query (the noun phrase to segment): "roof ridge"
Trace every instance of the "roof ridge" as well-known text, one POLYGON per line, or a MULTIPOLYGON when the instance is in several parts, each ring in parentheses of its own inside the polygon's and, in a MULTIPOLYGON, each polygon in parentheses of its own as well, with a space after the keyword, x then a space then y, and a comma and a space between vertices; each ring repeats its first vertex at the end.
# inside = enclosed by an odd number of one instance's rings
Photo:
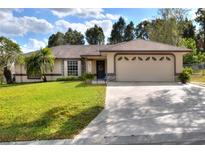
POLYGON ((154 40, 150 40, 138 39, 140 40, 150 42, 164 45, 169 46, 180 48, 184 49, 188 49, 189 48, 178 46, 173 45, 171 44, 167 44, 162 42, 152 41, 154 40))

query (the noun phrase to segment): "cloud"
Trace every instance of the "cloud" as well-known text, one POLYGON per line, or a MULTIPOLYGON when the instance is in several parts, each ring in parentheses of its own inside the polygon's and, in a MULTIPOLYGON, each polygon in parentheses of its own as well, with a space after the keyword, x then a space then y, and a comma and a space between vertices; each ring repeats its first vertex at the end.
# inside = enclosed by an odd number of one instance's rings
POLYGON ((94 9, 88 8, 62 8, 64 9, 58 8, 53 8, 52 10, 51 8, 51 13, 52 11, 53 15, 59 16, 57 17, 62 18, 68 16, 76 16, 82 18, 87 18, 104 19, 117 20, 120 16, 121 15, 108 14, 110 13, 104 14, 104 10, 100 8, 92 8, 94 9))
POLYGON ((41 48, 43 48, 47 46, 47 39, 45 39, 42 41, 32 38, 30 38, 27 44, 25 44, 22 46, 21 47, 22 51, 25 53, 38 50, 41 48))
POLYGON ((105 18, 113 20, 116 20, 120 18, 120 15, 116 15, 107 13, 105 16, 105 18))
POLYGON ((110 20, 92 20, 85 23, 85 25, 89 28, 94 26, 95 24, 101 27, 102 27, 104 33, 107 38, 108 38, 111 32, 112 28, 112 21, 110 20))
POLYGON ((27 17, 29 16, 17 17, 13 16, 13 9, 1 9, 0 12, 0 23, 1 21, 0 28, 0 35, 13 36, 22 36, 29 32, 42 33, 46 33, 50 32, 53 28, 53 27, 49 22, 44 19, 39 19, 35 17, 27 17))
POLYGON ((75 30, 79 31, 84 34, 84 33, 86 30, 87 29, 85 24, 81 23, 73 23, 63 20, 59 20, 55 22, 56 27, 55 25, 56 31, 59 31, 64 32, 68 30, 68 28, 71 28, 75 30))
POLYGON ((83 34, 85 34, 85 31, 89 28, 93 27, 95 24, 101 27, 102 27, 103 30, 106 38, 105 37, 105 41, 107 41, 107 39, 109 36, 111 32, 112 26, 112 21, 110 20, 95 20, 87 21, 84 23, 71 23, 67 21, 63 20, 58 20, 58 22, 57 20, 55 24, 56 26, 56 31, 59 31, 64 32, 68 30, 68 28, 71 28, 75 30, 79 31, 83 34))
POLYGON ((77 16, 83 18, 88 18, 92 17, 97 18, 102 18, 102 15, 103 9, 97 9, 99 8, 94 9, 80 8, 55 8, 51 9, 51 11, 52 13, 60 18, 62 18, 68 16, 77 16))

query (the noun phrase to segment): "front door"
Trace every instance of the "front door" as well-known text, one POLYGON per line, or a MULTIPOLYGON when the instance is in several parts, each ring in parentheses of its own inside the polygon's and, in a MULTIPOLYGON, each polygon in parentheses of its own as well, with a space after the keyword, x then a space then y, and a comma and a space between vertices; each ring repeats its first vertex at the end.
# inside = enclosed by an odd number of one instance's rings
POLYGON ((105 61, 101 60, 100 61, 96 61, 96 69, 97 75, 97 79, 104 79, 105 77, 105 61))

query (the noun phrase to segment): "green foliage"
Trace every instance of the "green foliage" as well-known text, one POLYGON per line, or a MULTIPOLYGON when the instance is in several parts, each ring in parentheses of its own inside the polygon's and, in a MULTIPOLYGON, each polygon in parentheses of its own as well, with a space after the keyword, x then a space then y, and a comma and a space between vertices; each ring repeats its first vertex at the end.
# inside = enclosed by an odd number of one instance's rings
POLYGON ((177 23, 177 20, 174 18, 169 18, 165 20, 161 19, 159 19, 153 20, 151 24, 150 24, 148 28, 148 32, 150 40, 156 41, 157 42, 161 42, 167 44, 176 45, 180 39, 181 38, 177 23))
POLYGON ((199 8, 196 13, 196 19, 195 20, 198 24, 199 22, 200 28, 199 30, 202 34, 200 36, 203 41, 202 40, 203 44, 203 50, 205 50, 205 9, 203 8, 199 8))
POLYGON ((57 34, 52 34, 49 38, 48 43, 48 47, 52 47, 55 46, 68 44, 75 45, 83 44, 85 43, 83 34, 82 34, 79 32, 75 30, 72 30, 70 27, 67 32, 64 34, 60 32, 55 33, 57 34))
POLYGON ((103 29, 102 28, 97 26, 98 25, 94 25, 94 27, 92 27, 86 30, 86 34, 85 32, 87 42, 90 44, 104 44, 104 41, 105 37, 103 31, 103 29))
POLYGON ((135 37, 135 32, 134 23, 131 21, 126 27, 124 33, 124 40, 127 41, 133 40, 135 37))
POLYGON ((185 55, 184 58, 184 63, 187 64, 197 64, 201 63, 205 61, 205 53, 198 51, 197 52, 196 41, 194 39, 190 38, 184 38, 180 40, 178 44, 178 46, 185 47, 193 50, 192 51, 192 52, 185 55))
POLYGON ((186 67, 182 70, 185 72, 188 72, 191 76, 193 73, 193 69, 190 67, 186 67))
POLYGON ((50 48, 39 49, 41 51, 35 52, 29 56, 25 57, 25 65, 27 72, 27 74, 32 75, 40 74, 43 79, 43 81, 47 81, 46 75, 45 75, 48 71, 52 71, 54 66, 54 57, 50 48))
POLYGON ((182 73, 179 74, 179 78, 181 82, 185 84, 186 83, 190 81, 191 77, 192 73, 193 75, 193 70, 190 68, 184 68, 182 72, 182 73))
POLYGON ((85 80, 88 79, 89 80, 93 80, 95 77, 95 75, 90 73, 85 73, 83 76, 84 81, 85 80))
POLYGON ((114 44, 119 43, 124 41, 124 33, 126 26, 125 20, 124 20, 121 16, 117 22, 113 24, 110 39, 109 37, 109 42, 110 44, 114 44))
POLYGON ((197 50, 196 44, 196 41, 194 39, 190 38, 183 38, 182 40, 181 38, 178 44, 178 46, 185 47, 189 49, 193 49, 191 50, 195 51, 197 50))
POLYGON ((146 20, 141 22, 136 26, 135 31, 136 38, 144 39, 145 40, 149 39, 148 32, 148 28, 151 23, 148 21, 146 20))
POLYGON ((194 31, 194 27, 190 27, 190 25, 187 25, 192 21, 186 21, 187 13, 188 10, 186 9, 180 9, 176 8, 172 9, 171 8, 168 8, 164 9, 159 9, 159 14, 160 18, 157 18, 149 22, 143 23, 143 22, 139 24, 136 28, 136 32, 137 38, 143 38, 143 35, 148 36, 150 40, 157 41, 155 42, 160 42, 173 45, 177 45, 179 41, 182 37, 189 37, 190 35, 193 36, 194 31))
POLYGON ((82 81, 82 77, 77 77, 79 76, 75 77, 77 76, 71 76, 67 77, 61 77, 56 79, 56 81, 82 81))
POLYGON ((20 60, 22 56, 22 52, 18 44, 7 38, 2 36, 1 38, 0 36, 0 77, 2 80, 2 75, 3 73, 6 79, 7 83, 12 83, 11 72, 10 70, 12 65, 13 64, 20 61, 20 60))
POLYGON ((57 34, 53 34, 49 37, 48 42, 48 47, 59 46, 57 45, 62 45, 66 44, 64 37, 64 34, 60 32, 55 33, 57 34))
POLYGON ((180 30, 182 34, 181 33, 182 37, 183 38, 190 38, 195 39, 195 27, 192 22, 193 21, 187 19, 187 18, 184 20, 179 22, 179 28, 182 28, 180 30))
POLYGON ((66 32, 64 37, 66 44, 77 45, 83 45, 85 43, 83 34, 82 33, 75 30, 72 30, 70 27, 67 32, 66 32))
POLYGON ((38 56, 35 52, 30 55, 28 56, 25 56, 25 67, 27 71, 27 74, 34 76, 38 74, 41 74, 40 67, 39 58, 38 56))

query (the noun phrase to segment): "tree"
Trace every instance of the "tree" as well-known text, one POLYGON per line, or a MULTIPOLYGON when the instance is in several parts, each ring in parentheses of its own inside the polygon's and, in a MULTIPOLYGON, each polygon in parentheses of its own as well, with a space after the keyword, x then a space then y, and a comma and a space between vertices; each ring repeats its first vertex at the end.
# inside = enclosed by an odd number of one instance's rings
POLYGON ((133 40, 135 37, 135 32, 134 23, 131 21, 126 27, 124 31, 124 40, 127 41, 133 40))
POLYGON ((124 33, 126 26, 125 20, 124 20, 121 16, 117 22, 113 24, 110 38, 109 39, 110 44, 114 44, 119 43, 124 41, 124 33))
POLYGON ((182 37, 183 30, 181 22, 184 21, 187 15, 188 10, 186 9, 170 9, 166 8, 168 9, 159 9, 159 12, 160 18, 152 21, 151 25, 149 27, 148 33, 150 39, 156 41, 173 45, 177 45, 180 40, 182 37))
POLYGON ((104 44, 104 41, 105 37, 103 31, 103 29, 102 28, 97 26, 98 25, 93 25, 95 26, 91 28, 86 30, 86 34, 85 32, 87 42, 90 44, 104 44))
POLYGON ((185 20, 186 16, 187 17, 189 10, 190 9, 178 8, 162 8, 164 9, 159 9, 158 12, 161 17, 161 19, 166 20, 171 19, 169 18, 174 18, 178 21, 182 21, 185 20))
POLYGON ((148 40, 149 39, 148 32, 148 28, 151 23, 148 21, 147 20, 140 22, 136 27, 135 32, 136 38, 145 39, 143 40, 148 40))
POLYGON ((59 46, 57 45, 62 45, 66 44, 64 37, 64 34, 60 32, 55 33, 57 34, 53 34, 49 37, 48 42, 48 47, 59 46))
MULTIPOLYGON (((14 81, 12 79, 11 68, 12 64, 16 63, 16 62, 20 61, 22 54, 22 52, 18 44, 9 39, 5 37, 0 37, 0 75, 3 74, 4 74, 7 83, 10 84, 14 81)), ((0 78, 2 78, 1 76, 0 78)))
POLYGON ((149 25, 148 32, 150 40, 151 40, 164 43, 173 45, 177 45, 177 44, 181 37, 179 33, 176 20, 173 18, 172 18, 164 20, 160 19, 153 20, 151 24, 149 25))
POLYGON ((193 21, 189 20, 186 18, 185 20, 180 22, 179 24, 182 25, 182 37, 185 38, 190 38, 195 39, 195 27, 192 22, 193 21))
POLYGON ((54 57, 50 48, 45 48, 43 49, 39 49, 41 50, 32 54, 32 55, 25 58, 25 65, 27 72, 27 74, 32 75, 34 75, 39 74, 45 83, 47 81, 46 74, 48 71, 52 71, 54 66, 54 57))
POLYGON ((184 58, 184 63, 187 64, 196 64, 201 63, 205 61, 205 54, 199 51, 197 51, 196 42, 194 39, 190 38, 184 38, 180 40, 179 45, 180 46, 185 47, 193 50, 192 51, 192 52, 185 55, 184 58))
POLYGON ((201 8, 199 8, 196 13, 197 17, 196 17, 195 21, 198 22, 201 27, 201 30, 199 30, 203 33, 202 37, 203 36, 202 40, 203 38, 203 50, 205 50, 205 9, 201 8))
POLYGON ((76 45, 80 45, 85 44, 84 37, 82 33, 75 30, 72 30, 70 27, 67 32, 65 34, 64 39, 66 43, 67 44, 76 45))

